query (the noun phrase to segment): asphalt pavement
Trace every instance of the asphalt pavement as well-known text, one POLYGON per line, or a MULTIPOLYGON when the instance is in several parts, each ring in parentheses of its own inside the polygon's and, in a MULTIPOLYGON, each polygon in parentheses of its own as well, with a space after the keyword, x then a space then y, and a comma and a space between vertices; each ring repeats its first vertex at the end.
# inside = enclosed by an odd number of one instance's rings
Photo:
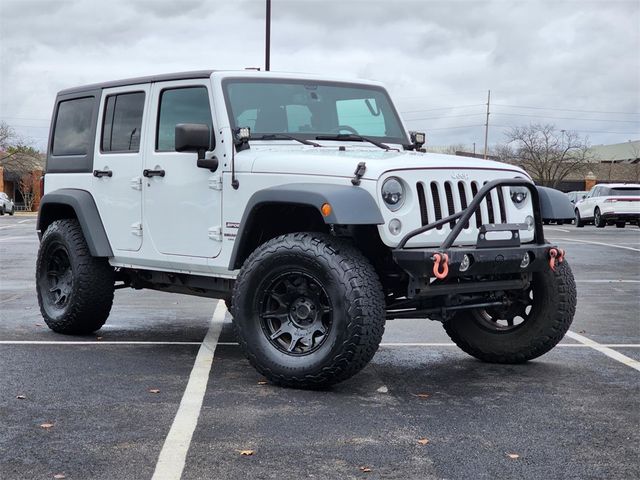
POLYGON ((305 479, 559 479, 640 479, 640 370, 640 228, 628 226, 624 229, 567 226, 546 228, 546 236, 565 248, 578 285, 578 309, 570 333, 555 350, 525 365, 490 365, 472 359, 453 345, 438 323, 420 319, 388 321, 383 343, 372 362, 358 375, 326 391, 300 391, 270 386, 243 358, 235 342, 229 316, 213 300, 148 291, 118 290, 109 322, 93 336, 69 337, 50 332, 39 315, 34 284, 34 265, 38 244, 33 217, 0 217, 0 479, 141 479, 174 475, 187 479, 305 479))

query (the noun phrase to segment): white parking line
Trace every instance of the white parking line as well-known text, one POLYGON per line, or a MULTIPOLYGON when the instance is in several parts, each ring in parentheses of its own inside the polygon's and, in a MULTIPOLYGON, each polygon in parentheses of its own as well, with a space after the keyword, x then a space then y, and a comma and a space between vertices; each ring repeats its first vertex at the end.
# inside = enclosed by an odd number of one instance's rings
POLYGON ((600 344, 588 338, 569 330, 566 334, 567 336, 604 354, 611 358, 632 368, 640 371, 640 362, 626 356, 606 346, 600 344))
POLYGON ((164 443, 158 459, 152 480, 177 480, 181 478, 190 444, 200 413, 213 361, 215 351, 226 313, 225 302, 219 301, 212 317, 209 329, 198 352, 185 390, 175 417, 164 443))
POLYGON ((37 238, 35 234, 34 235, 24 236, 8 237, 0 238, 0 241, 15 240, 29 239, 33 239, 35 240, 37 238))
POLYGON ((559 231, 567 233, 568 233, 572 232, 569 230, 557 227, 545 227, 544 230, 559 231))
POLYGON ((561 240, 569 242, 576 242, 588 244, 598 245, 605 246, 633 251, 640 252, 640 248, 636 248, 625 246, 600 242, 583 240, 579 240, 574 238, 567 238, 557 237, 552 240, 561 240))
POLYGON ((27 220, 23 220, 16 222, 19 224, 23 224, 29 222, 33 222, 33 220, 29 219, 25 219, 27 220))
MULTIPOLYGON (((167 345, 202 345, 202 342, 184 341, 107 341, 100 340, 82 341, 27 340, 0 340, 0 345, 60 345, 64 346, 77 345, 81 346, 92 345, 133 345, 131 346, 142 345, 160 346, 167 345)), ((424 343, 408 342, 382 342, 379 347, 455 347, 455 343, 446 343, 428 342, 424 343)), ((599 344, 603 347, 618 348, 640 348, 640 344, 599 344)), ((580 343, 560 343, 556 347, 579 347, 586 348, 591 346, 580 343)), ((239 342, 217 342, 217 346, 239 346, 239 342)))

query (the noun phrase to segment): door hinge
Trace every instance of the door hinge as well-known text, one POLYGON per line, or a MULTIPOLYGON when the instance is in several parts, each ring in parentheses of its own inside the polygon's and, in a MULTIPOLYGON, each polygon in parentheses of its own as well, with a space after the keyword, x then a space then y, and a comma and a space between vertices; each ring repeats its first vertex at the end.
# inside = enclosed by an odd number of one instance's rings
POLYGON ((143 228, 141 223, 140 222, 136 222, 131 225, 131 233, 137 236, 142 236, 143 232, 143 228))
POLYGON ((223 186, 222 176, 220 175, 214 175, 209 178, 208 184, 210 189, 218 190, 222 190, 223 186))
POLYGON ((142 178, 140 177, 133 177, 130 182, 131 189, 140 190, 142 189, 142 178))
POLYGON ((222 230, 221 226, 216 226, 214 227, 210 227, 208 230, 208 235, 209 239, 216 241, 222 241, 222 230))

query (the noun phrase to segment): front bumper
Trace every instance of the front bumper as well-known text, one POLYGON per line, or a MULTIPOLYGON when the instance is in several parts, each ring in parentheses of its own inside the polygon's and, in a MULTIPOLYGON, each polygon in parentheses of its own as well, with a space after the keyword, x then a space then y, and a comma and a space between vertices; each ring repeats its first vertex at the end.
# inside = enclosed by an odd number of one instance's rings
MULTIPOLYGON (((560 250, 545 241, 537 189, 533 183, 524 179, 499 179, 487 183, 475 196, 467 208, 455 214, 412 231, 403 238, 392 254, 396 263, 424 288, 429 286, 431 277, 441 280, 458 277, 474 277, 478 276, 524 274, 540 271, 553 265, 555 261, 550 261, 560 250), (520 244, 520 232, 531 227, 525 224, 485 224, 479 229, 476 246, 455 246, 456 239, 469 220, 492 189, 508 186, 521 186, 527 188, 531 195, 534 217, 534 239, 532 243, 520 244), (443 243, 438 248, 406 248, 405 246, 412 237, 455 220, 455 225, 443 243), (445 270, 442 262, 447 262, 445 270)), ((468 290, 473 292, 473 286, 468 284, 468 290)))

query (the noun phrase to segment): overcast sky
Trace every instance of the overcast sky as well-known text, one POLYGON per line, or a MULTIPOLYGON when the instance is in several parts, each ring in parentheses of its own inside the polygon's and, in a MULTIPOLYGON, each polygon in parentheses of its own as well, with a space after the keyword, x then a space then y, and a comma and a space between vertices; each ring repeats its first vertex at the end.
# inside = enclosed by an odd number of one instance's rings
MULTIPOLYGON (((492 91, 489 144, 503 141, 504 127, 534 122, 553 123, 560 129, 573 130, 588 136, 592 144, 615 143, 640 138, 640 1, 452 1, 351 0, 297 1, 273 0, 271 69, 373 79, 385 82, 410 128, 426 131, 430 145, 467 144, 482 148, 487 90, 492 91)), ((198 69, 238 69, 264 65, 264 0, 244 1, 224 0, 0 0, 0 118, 43 148, 56 91, 85 83, 149 74, 198 69)))

